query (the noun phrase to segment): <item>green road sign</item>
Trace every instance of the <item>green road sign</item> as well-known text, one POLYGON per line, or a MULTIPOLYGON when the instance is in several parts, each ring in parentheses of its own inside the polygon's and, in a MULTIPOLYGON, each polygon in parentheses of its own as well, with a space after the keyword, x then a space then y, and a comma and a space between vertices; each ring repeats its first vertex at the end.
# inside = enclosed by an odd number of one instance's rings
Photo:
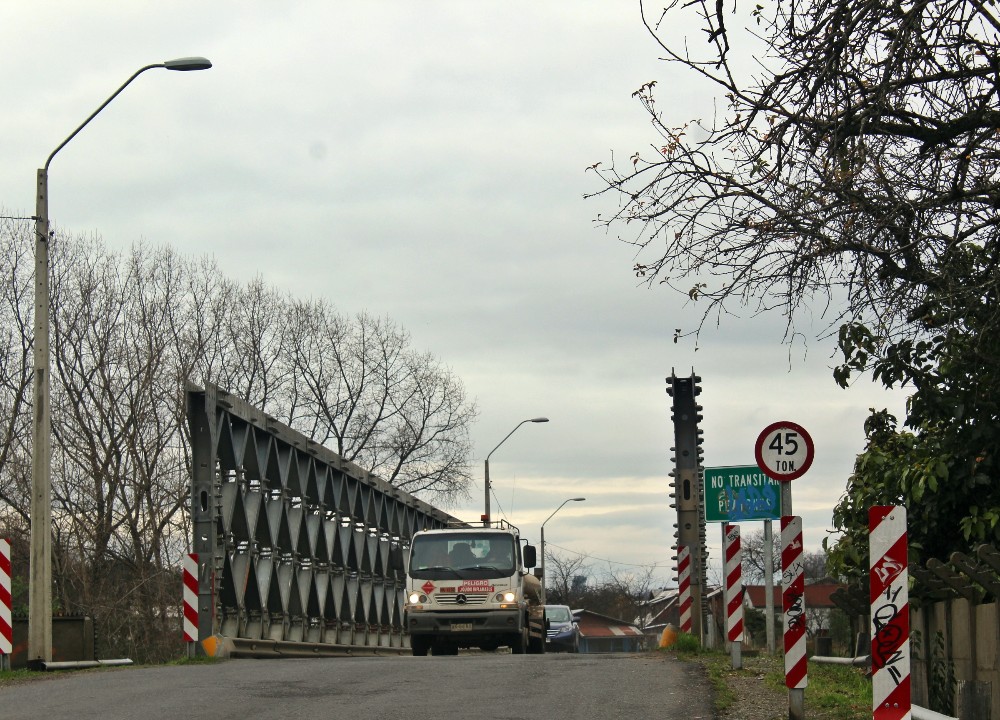
POLYGON ((757 520, 779 520, 781 516, 780 501, 781 490, 780 483, 770 478, 757 465, 704 468, 705 522, 733 522, 757 520))

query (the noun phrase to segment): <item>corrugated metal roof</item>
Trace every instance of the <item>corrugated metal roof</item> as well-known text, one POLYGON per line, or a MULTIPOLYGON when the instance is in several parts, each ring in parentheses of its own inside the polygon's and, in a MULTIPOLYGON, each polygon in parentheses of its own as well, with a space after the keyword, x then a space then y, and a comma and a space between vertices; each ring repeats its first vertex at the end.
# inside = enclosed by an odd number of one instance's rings
POLYGON ((643 637, 643 633, 634 625, 628 622, 584 610, 578 616, 578 620, 581 636, 585 638, 616 637, 643 637))
POLYGON ((585 628, 582 625, 580 629, 582 636, 588 638, 611 637, 643 637, 643 633, 636 627, 629 625, 627 626, 592 626, 585 628))
MULTIPOLYGON (((838 589, 847 587, 843 584, 808 584, 804 586, 805 592, 805 604, 807 608, 832 608, 837 606, 830 598, 831 594, 838 589)), ((766 587, 758 585, 748 585, 743 588, 747 598, 752 606, 756 608, 764 608, 766 599, 766 587)), ((775 606, 780 610, 782 603, 782 590, 780 585, 773 588, 775 606)))

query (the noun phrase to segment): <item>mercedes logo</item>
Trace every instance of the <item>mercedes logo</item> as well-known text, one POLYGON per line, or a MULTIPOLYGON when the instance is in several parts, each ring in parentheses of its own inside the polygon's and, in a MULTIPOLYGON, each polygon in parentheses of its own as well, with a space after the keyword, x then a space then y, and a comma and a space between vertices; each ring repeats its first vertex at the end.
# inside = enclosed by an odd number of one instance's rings
POLYGON ((467 603, 467 599, 466 595, 462 594, 458 594, 456 597, 456 603, 459 604, 465 604, 467 603))

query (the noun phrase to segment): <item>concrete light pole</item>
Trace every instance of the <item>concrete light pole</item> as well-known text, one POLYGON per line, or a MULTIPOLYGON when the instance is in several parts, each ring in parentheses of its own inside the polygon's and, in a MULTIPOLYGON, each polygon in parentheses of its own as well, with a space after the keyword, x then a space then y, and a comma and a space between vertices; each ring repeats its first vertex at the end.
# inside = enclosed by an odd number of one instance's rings
POLYGON ((545 417, 536 417, 538 418, 527 419, 522 421, 502 440, 487 456, 485 462, 484 475, 485 497, 485 511, 482 519, 485 526, 490 524, 490 497, 491 489, 489 471, 489 457, 522 425, 527 422, 538 423, 546 423, 550 421, 545 417))
POLYGON ((541 601, 543 605, 546 603, 546 584, 545 561, 545 543, 544 526, 565 504, 572 501, 577 502, 581 502, 587 499, 581 497, 579 498, 571 498, 564 501, 556 509, 542 524, 540 534, 541 558, 541 601))
POLYGON ((180 71, 204 70, 212 67, 211 61, 201 57, 186 57, 142 67, 131 76, 64 140, 49 155, 43 167, 37 171, 35 230, 34 355, 32 479, 31 505, 29 600, 28 667, 43 670, 44 663, 52 661, 51 503, 51 441, 49 375, 50 352, 49 347, 50 318, 49 313, 49 267, 48 168, 55 155, 66 145, 137 77, 147 70, 158 68, 180 71))

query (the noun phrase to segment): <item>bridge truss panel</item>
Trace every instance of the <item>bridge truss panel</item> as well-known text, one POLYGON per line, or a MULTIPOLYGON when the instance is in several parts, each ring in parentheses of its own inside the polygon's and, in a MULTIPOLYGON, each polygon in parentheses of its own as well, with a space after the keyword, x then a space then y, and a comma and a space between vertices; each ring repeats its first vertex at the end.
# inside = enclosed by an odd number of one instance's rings
POLYGON ((192 443, 192 551, 198 555, 198 640, 219 636, 233 640, 232 646, 247 654, 265 654, 280 643, 285 653, 299 642, 309 652, 405 647, 407 641, 402 624, 405 574, 390 558, 407 549, 414 532, 459 522, 455 518, 384 481, 212 384, 187 388, 187 411, 192 443))

